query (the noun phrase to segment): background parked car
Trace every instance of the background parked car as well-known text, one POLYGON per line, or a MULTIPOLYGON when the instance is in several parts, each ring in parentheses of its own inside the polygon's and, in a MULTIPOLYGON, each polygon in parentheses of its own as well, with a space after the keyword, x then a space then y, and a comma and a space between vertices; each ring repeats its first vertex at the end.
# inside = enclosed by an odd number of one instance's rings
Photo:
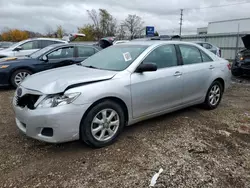
POLYGON ((0 58, 9 57, 19 57, 29 55, 33 53, 38 50, 53 44, 58 44, 67 43, 67 41, 59 40, 60 39, 42 38, 33 38, 35 39, 30 39, 19 42, 13 45, 6 49, 2 50, 0 50, 0 58))
POLYGON ((29 56, 20 58, 2 58, 0 61, 0 85, 10 85, 16 87, 28 76, 35 73, 46 70, 50 69, 69 65, 76 64, 82 61, 91 56, 97 52, 101 49, 97 46, 86 45, 79 43, 70 43, 68 44, 55 44, 44 48, 40 50, 35 52, 29 56))
POLYGON ((9 56, 14 57, 21 57, 32 54, 40 49, 41 49, 53 44, 57 44, 68 43, 74 40, 78 37, 82 37, 86 35, 82 34, 79 34, 78 33, 74 34, 71 34, 67 36, 63 37, 63 39, 44 38, 38 38, 28 39, 17 43, 4 50, 0 50, 0 58, 9 57, 9 56))
POLYGON ((0 50, 8 48, 15 43, 11 42, 0 42, 0 50))
POLYGON ((205 48, 218 56, 221 57, 221 49, 218 47, 213 45, 213 44, 206 42, 199 41, 195 41, 193 42, 205 48))
POLYGON ((242 37, 243 45, 244 43, 245 49, 240 51, 239 51, 232 66, 232 73, 234 76, 249 75, 250 77, 250 35, 245 35, 247 36, 242 37))

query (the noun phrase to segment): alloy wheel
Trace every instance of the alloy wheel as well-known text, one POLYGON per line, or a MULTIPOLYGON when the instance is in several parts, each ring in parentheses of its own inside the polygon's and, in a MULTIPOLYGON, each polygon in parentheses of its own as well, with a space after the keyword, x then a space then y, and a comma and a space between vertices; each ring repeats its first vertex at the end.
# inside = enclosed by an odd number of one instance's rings
POLYGON ((31 75, 27 72, 20 72, 17 74, 16 75, 14 79, 16 85, 19 86, 24 79, 28 76, 31 75))
POLYGON ((101 111, 97 113, 97 114, 93 119, 92 123, 91 124, 91 131, 92 135, 96 140, 101 141, 106 141, 112 139, 113 137, 117 132, 119 128, 120 124, 120 119, 118 114, 115 110, 111 109, 105 109, 101 111))
POLYGON ((209 102, 212 106, 216 106, 220 100, 221 95, 221 91, 219 86, 218 85, 214 85, 211 89, 209 93, 209 102))

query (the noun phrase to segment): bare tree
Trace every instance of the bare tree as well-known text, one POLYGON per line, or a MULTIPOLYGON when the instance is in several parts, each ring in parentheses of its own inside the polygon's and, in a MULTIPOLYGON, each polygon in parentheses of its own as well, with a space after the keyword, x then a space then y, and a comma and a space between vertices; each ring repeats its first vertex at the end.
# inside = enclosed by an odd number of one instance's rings
POLYGON ((126 27, 129 32, 131 37, 131 39, 135 38, 135 36, 140 34, 143 29, 143 25, 144 23, 141 18, 142 17, 140 17, 136 15, 128 15, 128 16, 125 20, 122 25, 124 25, 125 29, 126 27))
POLYGON ((63 37, 65 33, 65 32, 61 25, 57 26, 57 28, 56 33, 58 38, 63 38, 63 37))
POLYGON ((99 9, 99 15, 96 10, 87 10, 89 16, 93 22, 93 26, 95 30, 95 35, 97 39, 99 39, 106 36, 114 36, 116 33, 117 24, 116 20, 107 10, 103 9, 99 9))
POLYGON ((87 10, 87 12, 89 16, 93 22, 95 28, 99 28, 99 18, 96 10, 92 9, 93 10, 87 10))
POLYGON ((50 25, 47 25, 45 28, 45 35, 48 37, 52 37, 55 33, 50 25))

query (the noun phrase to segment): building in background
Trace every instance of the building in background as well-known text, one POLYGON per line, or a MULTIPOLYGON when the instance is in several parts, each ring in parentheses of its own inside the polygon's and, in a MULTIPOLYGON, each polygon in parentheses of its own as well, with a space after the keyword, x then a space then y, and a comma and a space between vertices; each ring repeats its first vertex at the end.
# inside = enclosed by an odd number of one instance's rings
POLYGON ((207 34, 208 27, 203 27, 201 28, 197 28, 197 34, 200 35, 207 34))
POLYGON ((244 18, 242 19, 235 19, 222 21, 210 22, 208 25, 207 33, 210 34, 231 33, 236 33, 240 32, 240 33, 244 32, 245 33, 249 32, 250 34, 250 18, 244 18))

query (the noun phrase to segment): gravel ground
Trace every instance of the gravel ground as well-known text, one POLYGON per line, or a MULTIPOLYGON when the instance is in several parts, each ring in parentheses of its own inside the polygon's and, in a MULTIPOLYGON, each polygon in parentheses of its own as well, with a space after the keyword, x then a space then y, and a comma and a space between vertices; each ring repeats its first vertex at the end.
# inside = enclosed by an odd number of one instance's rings
POLYGON ((206 111, 197 107, 193 107, 143 122, 127 128, 116 143, 109 147, 100 149, 92 149, 80 142, 75 142, 57 145, 47 144, 27 138, 19 133, 15 126, 13 112, 10 104, 13 90, 0 89, 0 187, 53 187, 114 188, 149 187, 152 176, 162 167, 163 171, 154 187, 225 187, 250 187, 250 81, 234 79, 232 87, 226 92, 219 108, 213 111, 206 111))

